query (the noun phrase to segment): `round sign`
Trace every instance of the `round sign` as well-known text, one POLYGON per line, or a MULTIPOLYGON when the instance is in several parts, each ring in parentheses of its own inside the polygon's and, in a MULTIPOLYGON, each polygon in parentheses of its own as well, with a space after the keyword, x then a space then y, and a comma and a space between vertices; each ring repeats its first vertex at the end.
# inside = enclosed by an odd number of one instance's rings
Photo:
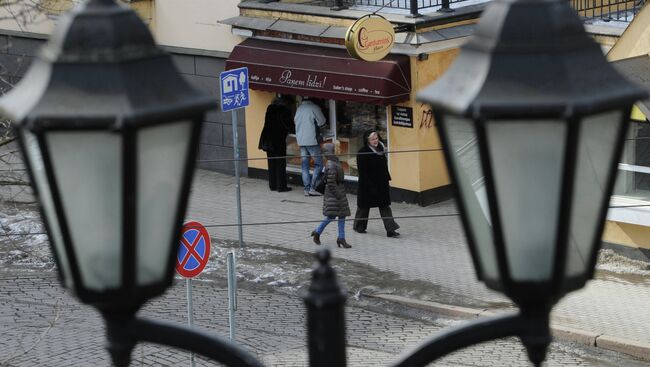
POLYGON ((179 248, 177 253, 176 264, 176 271, 182 276, 186 278, 191 278, 197 276, 205 267, 209 259, 210 251, 210 238, 206 229, 198 222, 192 221, 184 224, 181 235, 179 248))
POLYGON ((370 14, 360 18, 351 25, 348 29, 345 36, 345 44, 349 54, 355 58, 370 61, 378 61, 385 57, 390 51, 394 43, 395 34, 392 24, 380 15, 374 14, 370 14))

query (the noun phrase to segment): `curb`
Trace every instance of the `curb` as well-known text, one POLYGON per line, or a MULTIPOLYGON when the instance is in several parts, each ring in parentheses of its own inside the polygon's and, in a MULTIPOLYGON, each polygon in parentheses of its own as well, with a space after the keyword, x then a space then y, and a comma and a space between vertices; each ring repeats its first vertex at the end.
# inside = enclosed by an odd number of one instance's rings
MULTIPOLYGON (((624 338, 577 329, 556 324, 551 322, 550 328, 553 338, 560 340, 574 342, 584 345, 621 353, 635 357, 645 361, 650 361, 650 344, 624 338)), ((477 309, 443 304, 435 302, 412 299, 400 296, 385 294, 366 295, 366 296, 397 303, 407 306, 433 312, 445 316, 467 319, 497 315, 498 313, 488 309, 477 309)))

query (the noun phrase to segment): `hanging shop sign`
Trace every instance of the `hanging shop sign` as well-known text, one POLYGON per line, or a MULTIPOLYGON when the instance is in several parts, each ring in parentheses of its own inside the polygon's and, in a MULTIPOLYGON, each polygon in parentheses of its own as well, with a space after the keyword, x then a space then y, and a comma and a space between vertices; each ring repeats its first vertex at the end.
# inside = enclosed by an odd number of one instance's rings
POLYGON ((380 15, 370 14, 360 18, 348 28, 345 37, 345 44, 349 54, 355 58, 367 61, 377 61, 383 59, 390 51, 394 43, 395 35, 393 25, 380 15))
POLYGON ((397 106, 393 105, 391 108, 392 125, 395 126, 413 128, 413 111, 411 107, 397 106))

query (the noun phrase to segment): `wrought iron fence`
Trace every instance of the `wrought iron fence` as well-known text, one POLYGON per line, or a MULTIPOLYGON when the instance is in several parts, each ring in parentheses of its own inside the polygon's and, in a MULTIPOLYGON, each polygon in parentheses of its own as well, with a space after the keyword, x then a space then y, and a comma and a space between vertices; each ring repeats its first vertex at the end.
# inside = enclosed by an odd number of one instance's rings
MULTIPOLYGON (((415 1, 409 0, 358 0, 354 1, 347 1, 356 5, 374 6, 390 8, 394 8, 411 10, 412 3, 415 3, 416 7, 416 10, 420 10, 434 7, 438 7, 442 6, 445 1, 441 0, 419 0, 415 1)), ((449 0, 448 3, 455 3, 462 2, 468 0, 449 0)))
POLYGON ((322 2, 328 6, 335 6, 338 8, 344 8, 354 6, 371 6, 381 8, 388 8, 409 10, 411 16, 415 17, 420 16, 419 10, 430 8, 439 7, 441 12, 450 11, 450 4, 462 2, 468 0, 326 0, 322 2))
POLYGON ((644 4, 646 0, 570 0, 572 5, 576 10, 580 16, 586 19, 602 20, 607 21, 617 21, 630 22, 633 18, 640 10, 644 4))
MULTIPOLYGON (((644 4, 646 0, 569 0, 571 4, 581 17, 588 20, 598 20, 609 21, 613 20, 617 21, 630 22, 644 4)), ((368 6, 409 10, 410 14, 414 16, 419 15, 419 11, 425 9, 439 7, 442 12, 449 9, 451 3, 459 3, 469 1, 467 0, 321 0, 320 3, 327 6, 349 7, 354 6, 368 6)))

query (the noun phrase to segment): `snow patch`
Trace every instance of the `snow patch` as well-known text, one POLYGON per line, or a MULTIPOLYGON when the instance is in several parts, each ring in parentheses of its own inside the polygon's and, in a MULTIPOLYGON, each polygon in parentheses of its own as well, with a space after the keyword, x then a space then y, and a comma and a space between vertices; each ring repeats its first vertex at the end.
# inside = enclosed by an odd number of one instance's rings
POLYGON ((632 259, 626 257, 618 254, 610 249, 604 249, 599 252, 598 262, 596 266, 597 270, 607 271, 620 274, 630 274, 646 276, 650 276, 650 263, 632 259))

